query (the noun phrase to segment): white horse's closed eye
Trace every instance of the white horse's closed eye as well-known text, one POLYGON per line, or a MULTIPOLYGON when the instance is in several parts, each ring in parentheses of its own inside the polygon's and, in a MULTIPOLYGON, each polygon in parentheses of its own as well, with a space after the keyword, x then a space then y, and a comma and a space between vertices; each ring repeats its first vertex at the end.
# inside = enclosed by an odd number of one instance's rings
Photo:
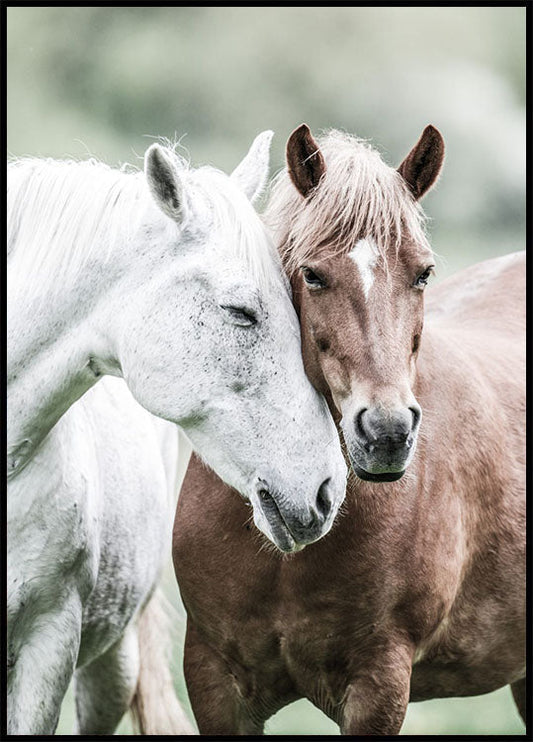
POLYGON ((324 401, 304 376, 298 323, 275 249, 248 198, 257 198, 267 177, 270 132, 262 133, 231 177, 209 167, 192 169, 173 151, 156 144, 147 150, 144 173, 113 170, 97 162, 18 160, 9 165, 8 196, 8 583, 9 645, 8 714, 11 734, 48 734, 54 731, 62 698, 77 664, 78 730, 88 733, 111 733, 130 700, 136 678, 137 614, 155 585, 169 534, 166 485, 173 491, 175 474, 167 454, 162 458, 154 429, 156 421, 171 438, 176 429, 154 420, 131 399, 130 393, 148 412, 179 425, 204 460, 253 504, 255 522, 282 550, 293 551, 327 532, 343 498, 346 471, 337 434, 324 401), (110 704, 102 715, 90 689, 97 686, 110 704), (126 383, 107 379, 94 384, 104 375, 123 377, 126 383))

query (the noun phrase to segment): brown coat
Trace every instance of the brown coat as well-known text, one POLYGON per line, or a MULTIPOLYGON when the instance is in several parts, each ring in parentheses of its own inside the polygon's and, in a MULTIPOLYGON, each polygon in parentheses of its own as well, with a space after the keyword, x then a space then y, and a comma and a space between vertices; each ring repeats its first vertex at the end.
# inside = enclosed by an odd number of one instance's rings
MULTIPOLYGON (((304 696, 338 723, 343 734, 398 734, 409 700, 481 694, 511 683, 520 712, 525 715, 525 336, 525 255, 517 254, 481 263, 452 277, 429 292, 423 341, 416 347, 412 391, 423 412, 416 450, 406 472, 397 482, 369 482, 350 474, 345 502, 329 534, 297 553, 283 556, 250 524, 250 508, 194 456, 177 503, 173 550, 175 569, 188 618, 185 654, 185 671, 189 694, 201 734, 260 734, 265 720, 285 705, 304 696)), ((304 358, 311 351, 311 332, 305 338, 305 306, 302 321, 304 358)))
MULTIPOLYGON (((350 474, 345 507, 329 535, 288 558, 261 546, 261 537, 249 523, 249 507, 196 458, 192 461, 179 499, 174 537, 174 558, 180 589, 188 614, 186 669, 190 697, 202 734, 245 733, 252 721, 263 721, 292 700, 305 696, 340 724, 345 734, 399 732, 407 700, 486 693, 509 683, 519 684, 525 673, 525 520, 523 427, 524 423, 523 369, 524 365, 523 312, 512 312, 504 295, 516 297, 524 285, 524 260, 520 255, 483 287, 482 297, 460 303, 444 318, 445 302, 453 307, 457 275, 437 287, 432 298, 441 319, 427 322, 418 368, 417 396, 424 412, 423 435, 406 478, 394 483, 365 483, 350 474), (487 333, 486 299, 493 306, 492 333, 487 333), (453 325, 462 327, 459 343, 453 325), (225 696, 219 707, 212 697, 225 696), (516 365, 517 346, 523 358, 516 365)), ((475 273, 487 272, 487 264, 479 265, 475 273)), ((464 275, 473 280, 471 268, 464 275)))

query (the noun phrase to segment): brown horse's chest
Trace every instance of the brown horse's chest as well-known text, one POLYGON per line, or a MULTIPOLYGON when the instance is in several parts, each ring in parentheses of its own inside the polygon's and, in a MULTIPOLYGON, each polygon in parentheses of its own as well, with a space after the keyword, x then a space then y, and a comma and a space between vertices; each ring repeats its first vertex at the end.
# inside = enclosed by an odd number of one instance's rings
POLYGON ((467 577, 463 572, 465 538, 460 515, 448 504, 447 532, 443 533, 433 506, 398 523, 382 511, 370 518, 354 506, 355 497, 347 498, 345 514, 329 535, 297 554, 283 558, 269 549, 249 521, 249 509, 233 495, 220 507, 198 516, 198 509, 189 511, 188 498, 180 499, 177 523, 190 522, 175 535, 174 550, 180 588, 191 619, 212 648, 223 658, 241 697, 271 713, 299 697, 307 697, 334 719, 340 711, 349 682, 366 666, 379 675, 384 649, 393 642, 413 642, 412 699, 481 693, 511 681, 521 666, 520 643, 515 640, 523 629, 523 607, 517 597, 521 589, 518 566, 522 559, 514 538, 482 552, 467 577), (516 564, 517 579, 510 581, 509 564, 516 564))
MULTIPOLYGON (((257 535, 243 528, 231 535, 231 551, 225 551, 223 539, 211 546, 211 558, 224 566, 224 580, 210 579, 208 591, 188 582, 196 570, 187 569, 179 584, 191 619, 213 649, 222 656, 240 696, 253 706, 256 702, 264 709, 266 697, 271 699, 271 713, 298 697, 307 697, 334 719, 344 696, 355 658, 366 656, 369 651, 369 638, 373 640, 385 628, 375 623, 375 590, 352 589, 347 566, 340 566, 341 559, 337 553, 336 574, 318 568, 324 558, 320 544, 309 547, 303 552, 287 559, 267 554, 257 548, 257 535)), ((189 543, 189 555, 192 565, 197 561, 189 543)))
POLYGON ((263 550, 256 531, 245 527, 246 518, 241 517, 227 539, 222 528, 218 529, 218 538, 204 542, 203 538, 212 528, 194 529, 194 539, 187 528, 174 535, 174 556, 182 595, 189 617, 210 647, 222 657, 239 694, 250 705, 258 704, 263 709, 268 697, 271 713, 299 697, 308 697, 329 714, 341 699, 345 689, 349 656, 362 623, 372 631, 370 619, 362 619, 362 611, 355 594, 347 595, 342 569, 333 580, 310 558, 312 546, 293 557, 283 558, 263 550), (204 559, 209 548, 209 560, 204 559))
POLYGON ((289 585, 285 584, 274 591, 265 592, 252 610, 251 602, 223 605, 221 600, 217 607, 221 610, 217 623, 224 626, 223 633, 213 631, 214 626, 212 620, 202 627, 207 633, 211 646, 221 653, 237 685, 240 694, 250 706, 256 704, 264 709, 266 698, 271 699, 271 713, 297 698, 305 697, 338 722, 336 710, 341 708, 352 666, 354 653, 364 653, 364 636, 372 635, 376 628, 370 620, 362 617, 353 606, 340 607, 329 599, 318 586, 314 593, 293 591, 290 597, 286 594, 289 585))
MULTIPOLYGON (((408 624, 418 613, 415 605, 408 619, 391 604, 380 606, 382 619, 377 619, 377 607, 364 592, 347 594, 333 579, 326 585, 296 572, 292 579, 277 580, 275 589, 266 585, 252 610, 251 602, 219 603, 219 621, 225 626, 224 637, 212 633, 210 638, 225 657, 243 697, 264 702, 265 693, 277 690, 271 713, 298 697, 306 697, 336 721, 350 681, 362 667, 368 666, 379 672, 383 649, 395 635, 403 636, 408 624)), ((517 638, 525 630, 518 611, 514 617, 500 603, 461 605, 460 600, 430 639, 426 638, 415 647, 410 700, 489 692, 521 676, 523 648, 517 638)), ((419 599, 418 620, 422 624, 430 608, 425 600, 419 599)), ((441 602, 437 601, 433 607, 435 616, 441 602)))

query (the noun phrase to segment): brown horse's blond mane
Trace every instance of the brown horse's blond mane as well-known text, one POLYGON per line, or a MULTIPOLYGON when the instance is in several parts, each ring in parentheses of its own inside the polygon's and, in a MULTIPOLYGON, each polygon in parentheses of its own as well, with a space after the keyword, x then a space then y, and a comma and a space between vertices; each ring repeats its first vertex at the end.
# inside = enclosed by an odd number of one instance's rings
POLYGON ((327 247, 327 255, 350 252, 358 240, 364 237, 373 237, 386 266, 391 247, 395 256, 405 237, 430 250, 425 230, 425 218, 422 209, 414 199, 401 175, 383 161, 379 153, 364 140, 338 130, 328 130, 317 141, 326 163, 326 170, 314 192, 307 198, 303 198, 292 183, 285 168, 272 181, 270 197, 265 212, 265 219, 272 230, 288 276, 327 247))

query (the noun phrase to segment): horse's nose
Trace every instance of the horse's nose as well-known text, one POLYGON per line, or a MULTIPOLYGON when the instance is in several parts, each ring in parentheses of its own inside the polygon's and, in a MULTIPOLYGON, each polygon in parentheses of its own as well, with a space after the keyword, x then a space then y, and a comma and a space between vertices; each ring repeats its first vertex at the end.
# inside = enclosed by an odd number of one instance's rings
POLYGON ((363 408, 358 412, 355 418, 355 431, 360 443, 368 453, 392 453, 406 447, 410 449, 417 431, 421 416, 421 409, 416 403, 410 406, 394 409, 387 409, 379 407, 363 408))
POLYGON ((313 505, 303 503, 297 505, 277 490, 268 486, 266 482, 260 482, 258 492, 262 509, 272 528, 281 525, 285 526, 296 542, 301 545, 310 543, 318 539, 322 535, 324 527, 334 508, 334 494, 329 477, 319 486, 313 505))

